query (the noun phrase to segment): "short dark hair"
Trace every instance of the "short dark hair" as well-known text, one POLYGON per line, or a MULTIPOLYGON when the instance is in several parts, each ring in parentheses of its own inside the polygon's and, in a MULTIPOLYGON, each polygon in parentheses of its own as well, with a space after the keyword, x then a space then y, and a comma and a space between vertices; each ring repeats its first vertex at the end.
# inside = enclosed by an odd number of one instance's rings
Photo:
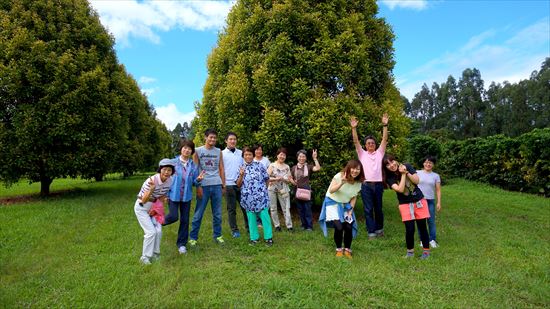
POLYGON ((249 152, 253 154, 254 156, 254 150, 256 150, 248 146, 244 146, 246 147, 243 147, 242 152, 243 157, 244 157, 245 152, 249 152))
POLYGON ((262 148, 262 152, 263 150, 263 145, 261 144, 256 144, 254 145, 253 145, 252 149, 254 153, 258 148, 262 148))
POLYGON ((360 182, 362 183, 365 179, 364 173, 361 162, 360 161, 356 159, 352 159, 347 162, 346 166, 342 169, 341 173, 346 175, 346 181, 351 182, 360 182), (351 177, 351 169, 354 168, 359 168, 360 170, 360 174, 355 178, 351 177))
POLYGON ((192 151, 191 154, 194 154, 195 150, 195 146, 192 140, 182 139, 180 142, 179 149, 180 153, 183 147, 187 147, 191 148, 192 151))
POLYGON ((217 134, 216 130, 212 128, 209 128, 205 130, 204 135, 206 137, 207 137, 212 134, 217 136, 217 134))
POLYGON ((429 161, 433 163, 434 164, 436 164, 437 160, 436 156, 428 155, 423 159, 422 163, 425 163, 423 162, 429 161))
POLYGON ((375 142, 375 146, 377 146, 377 142, 376 138, 372 135, 369 135, 365 137, 364 142, 366 145, 367 140, 371 139, 375 142))
POLYGON ((278 148, 276 153, 277 157, 280 153, 284 153, 286 156, 288 153, 288 152, 286 148, 285 147, 281 147, 279 148, 278 148))
POLYGON ((237 134, 231 131, 229 131, 226 135, 224 140, 227 141, 227 139, 231 136, 235 136, 235 138, 237 138, 237 134))

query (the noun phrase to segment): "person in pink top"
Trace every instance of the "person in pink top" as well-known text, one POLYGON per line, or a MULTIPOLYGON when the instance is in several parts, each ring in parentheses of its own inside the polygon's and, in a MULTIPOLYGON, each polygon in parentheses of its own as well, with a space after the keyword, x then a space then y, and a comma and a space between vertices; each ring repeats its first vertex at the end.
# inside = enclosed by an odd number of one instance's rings
POLYGON ((383 129, 382 140, 378 147, 374 136, 370 135, 365 138, 365 150, 360 143, 357 132, 357 126, 359 122, 353 115, 350 120, 352 131, 353 140, 360 163, 361 161, 365 176, 365 180, 361 187, 361 195, 363 204, 367 230, 369 239, 373 239, 384 235, 383 224, 384 226, 384 219, 382 207, 382 200, 384 188, 383 184, 382 167, 382 161, 384 157, 388 136, 388 124, 389 118, 386 112, 381 118, 383 129))

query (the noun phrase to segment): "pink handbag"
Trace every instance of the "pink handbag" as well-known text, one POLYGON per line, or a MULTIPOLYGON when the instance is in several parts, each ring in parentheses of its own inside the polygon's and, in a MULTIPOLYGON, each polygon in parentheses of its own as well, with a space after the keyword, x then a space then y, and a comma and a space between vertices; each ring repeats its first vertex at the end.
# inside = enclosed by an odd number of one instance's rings
POLYGON ((295 194, 296 199, 303 201, 310 201, 311 199, 311 190, 302 188, 297 188, 296 191, 296 196, 295 194))

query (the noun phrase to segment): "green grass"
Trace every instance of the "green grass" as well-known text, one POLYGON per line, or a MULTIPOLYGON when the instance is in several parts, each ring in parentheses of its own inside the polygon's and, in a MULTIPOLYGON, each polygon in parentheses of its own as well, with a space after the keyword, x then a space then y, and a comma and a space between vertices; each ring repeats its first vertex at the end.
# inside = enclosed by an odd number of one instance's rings
MULTIPOLYGON (((51 191, 78 188, 47 199, 36 198, 26 202, 0 206, 0 307, 116 307, 172 308, 195 307, 205 308, 234 307, 241 308, 400 307, 460 308, 550 307, 550 200, 535 196, 505 191, 476 183, 456 180, 443 187, 443 208, 437 219, 440 248, 434 249, 429 261, 405 260, 404 227, 400 221, 395 194, 387 190, 384 195, 386 237, 372 241, 367 240, 364 224, 360 224, 360 233, 353 243, 354 260, 335 259, 332 237, 324 238, 316 225, 315 232, 274 233, 275 247, 249 246, 246 238, 231 239, 224 209, 223 231, 227 244, 223 247, 213 244, 210 209, 206 213, 199 237, 199 248, 184 256, 178 255, 175 244, 177 224, 163 228, 162 260, 146 268, 139 264, 143 234, 133 212, 133 201, 145 176, 137 176, 127 180, 111 179, 100 183, 77 180, 55 181, 51 191)), ((2 188, 1 198, 28 193, 30 189, 24 184, 12 189, 2 188)), ((299 227, 299 219, 294 212, 294 224, 299 227)), ((362 212, 358 211, 359 221, 363 223, 362 212)), ((242 228, 242 216, 238 213, 239 223, 242 228)))

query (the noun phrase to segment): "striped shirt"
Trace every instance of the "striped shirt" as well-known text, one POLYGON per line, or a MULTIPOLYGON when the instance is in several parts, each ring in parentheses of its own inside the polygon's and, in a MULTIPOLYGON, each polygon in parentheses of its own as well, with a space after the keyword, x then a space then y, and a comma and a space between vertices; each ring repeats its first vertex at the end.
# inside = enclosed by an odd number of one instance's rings
MULTIPOLYGON (((172 182, 172 177, 168 178, 164 183, 161 181, 160 174, 158 173, 153 176, 152 175, 155 186, 154 192, 150 195, 150 200, 155 200, 161 197, 166 195, 170 189, 172 182)), ((145 193, 149 191, 150 187, 149 183, 150 177, 144 182, 138 195, 138 199, 145 195, 145 193)), ((146 200, 141 202, 147 202, 146 200)))

